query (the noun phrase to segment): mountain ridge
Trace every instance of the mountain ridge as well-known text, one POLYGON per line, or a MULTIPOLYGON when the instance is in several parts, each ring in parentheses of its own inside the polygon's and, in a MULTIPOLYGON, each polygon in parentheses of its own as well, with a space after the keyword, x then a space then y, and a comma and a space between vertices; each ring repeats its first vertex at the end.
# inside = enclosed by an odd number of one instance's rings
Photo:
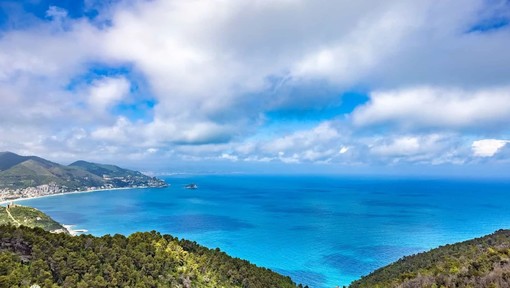
POLYGON ((142 175, 142 173, 138 171, 135 171, 121 168, 118 166, 110 164, 103 164, 90 162, 82 160, 78 160, 68 165, 68 167, 75 167, 83 169, 93 174, 101 177, 104 175, 115 176, 119 174, 142 175))
POLYGON ((94 163, 81 160, 76 161, 67 166, 56 163, 37 156, 23 156, 10 152, 0 152, 0 200, 7 200, 17 198, 22 198, 76 191, 82 191, 96 189, 160 187, 166 187, 167 185, 163 180, 145 175, 140 172, 122 168, 115 165, 94 163))
POLYGON ((41 158, 36 156, 22 156, 9 151, 4 151, 6 152, 0 152, 0 171, 3 171, 9 169, 14 166, 23 162, 29 160, 33 158, 45 160, 41 158))

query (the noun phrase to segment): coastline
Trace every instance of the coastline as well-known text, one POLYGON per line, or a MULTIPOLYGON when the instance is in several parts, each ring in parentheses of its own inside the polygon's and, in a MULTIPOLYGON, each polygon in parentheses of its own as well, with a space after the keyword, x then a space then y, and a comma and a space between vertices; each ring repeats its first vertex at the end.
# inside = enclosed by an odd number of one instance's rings
MULTIPOLYGON (((155 188, 153 187, 121 187, 117 188, 98 189, 94 189, 83 191, 74 191, 62 193, 58 193, 47 195, 38 196, 25 198, 19 198, 0 202, 0 205, 6 205, 12 202, 14 203, 16 202, 35 199, 50 197, 59 196, 70 194, 76 194, 87 193, 107 191, 119 190, 140 189, 155 188)), ((73 229, 73 227, 77 225, 71 224, 64 224, 60 223, 69 233, 70 235, 75 236, 89 232, 87 229, 73 229)))
POLYGON ((69 232, 70 235, 75 236, 82 234, 89 232, 88 231, 87 229, 73 229, 74 226, 77 226, 75 225, 60 224, 69 232))
POLYGON ((4 201, 0 201, 0 205, 4 205, 8 204, 12 202, 14 203, 19 201, 23 201, 42 198, 49 197, 60 196, 70 194, 75 194, 88 193, 106 191, 120 190, 139 189, 156 188, 154 187, 118 187, 120 188, 115 188, 95 189, 83 191, 75 191, 59 193, 52 194, 48 195, 44 195, 32 197, 22 198, 18 198, 4 201))

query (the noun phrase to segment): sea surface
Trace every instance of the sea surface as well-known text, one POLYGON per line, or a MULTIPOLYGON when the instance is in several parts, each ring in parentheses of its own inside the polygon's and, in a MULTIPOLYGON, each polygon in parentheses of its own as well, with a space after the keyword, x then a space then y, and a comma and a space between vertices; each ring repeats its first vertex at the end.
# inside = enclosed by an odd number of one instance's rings
POLYGON ((127 235, 134 232, 155 230, 195 241, 211 248, 218 247, 229 254, 293 277, 293 281, 317 288, 343 286, 366 274, 403 256, 427 250, 438 246, 488 234, 502 228, 510 228, 510 181, 414 179, 307 176, 200 175, 181 175, 163 178, 172 185, 168 188, 117 190, 65 195, 23 201, 23 205, 35 206, 63 224, 74 224, 76 229, 85 229, 96 236, 119 233, 127 235), (184 190, 184 184, 197 183, 199 190, 184 190))

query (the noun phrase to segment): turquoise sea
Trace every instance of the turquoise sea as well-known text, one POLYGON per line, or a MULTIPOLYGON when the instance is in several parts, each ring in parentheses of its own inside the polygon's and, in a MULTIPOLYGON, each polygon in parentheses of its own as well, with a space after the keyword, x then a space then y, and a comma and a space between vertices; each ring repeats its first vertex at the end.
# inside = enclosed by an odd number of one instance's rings
POLYGON ((97 235, 154 230, 193 240, 212 248, 218 247, 230 254, 290 276, 297 282, 317 288, 345 285, 379 267, 407 255, 426 250, 437 246, 487 234, 501 228, 510 228, 510 181, 468 180, 443 180, 308 176, 199 175, 182 175, 163 178, 171 184, 170 188, 118 190, 66 195, 29 200, 22 202, 40 209, 64 224, 74 224, 76 229, 86 229, 92 234, 97 235), (183 185, 194 182, 200 187, 196 190, 186 190, 183 185))

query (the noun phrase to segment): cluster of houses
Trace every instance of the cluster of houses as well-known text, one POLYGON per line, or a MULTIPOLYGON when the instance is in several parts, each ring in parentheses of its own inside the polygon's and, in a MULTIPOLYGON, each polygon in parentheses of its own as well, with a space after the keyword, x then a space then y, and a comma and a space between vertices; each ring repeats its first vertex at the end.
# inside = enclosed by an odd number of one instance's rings
POLYGON ((55 194, 67 192, 67 187, 59 186, 54 183, 47 184, 41 185, 34 187, 20 188, 16 189, 6 188, 0 188, 0 201, 6 201, 13 200, 21 198, 29 198, 55 194))

